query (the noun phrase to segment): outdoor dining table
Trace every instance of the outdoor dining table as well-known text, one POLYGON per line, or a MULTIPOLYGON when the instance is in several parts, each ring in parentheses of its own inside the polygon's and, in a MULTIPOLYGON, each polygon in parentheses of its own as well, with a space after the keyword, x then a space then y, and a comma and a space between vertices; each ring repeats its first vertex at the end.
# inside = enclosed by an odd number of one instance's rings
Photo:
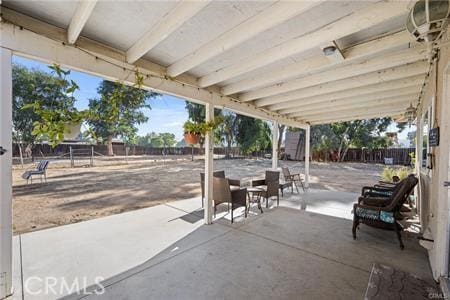
POLYGON ((247 192, 249 204, 248 207, 248 212, 250 209, 250 204, 253 203, 257 203, 258 205, 258 207, 260 210, 262 214, 263 212, 261 204, 261 196, 264 191, 265 190, 260 187, 247 187, 247 192))

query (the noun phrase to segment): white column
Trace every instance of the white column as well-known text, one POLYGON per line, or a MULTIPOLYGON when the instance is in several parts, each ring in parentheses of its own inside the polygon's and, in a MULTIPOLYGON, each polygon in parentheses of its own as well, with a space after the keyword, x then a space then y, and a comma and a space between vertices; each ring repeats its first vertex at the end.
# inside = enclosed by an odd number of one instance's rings
MULTIPOLYGON (((214 148, 213 133, 209 132, 205 137, 205 199, 206 201, 204 213, 204 220, 205 224, 212 224, 212 213, 213 209, 212 205, 213 201, 213 152, 214 148)), ((206 110, 206 122, 214 121, 214 105, 207 103, 205 108, 206 110)))
POLYGON ((273 170, 277 170, 278 168, 278 136, 279 134, 278 123, 277 121, 273 121, 272 136, 272 168, 273 170))
MULTIPOLYGON (((420 168, 421 170, 422 158, 423 141, 422 120, 421 115, 422 113, 420 108, 417 112, 416 127, 416 134, 415 157, 415 170, 416 174, 419 179, 419 183, 415 188, 416 202, 416 206, 419 217, 420 224, 424 224, 424 220, 425 216, 423 216, 422 212, 421 201, 422 203, 421 195, 420 168)), ((423 227, 422 230, 426 230, 423 227)))
POLYGON ((310 160, 310 125, 306 125, 305 132, 305 188, 308 189, 309 187, 309 180, 310 160))
POLYGON ((0 81, 0 146, 8 151, 0 156, 0 300, 12 293, 12 148, 12 71, 11 58, 12 54, 10 50, 1 48, 0 67, 1 72, 0 81))

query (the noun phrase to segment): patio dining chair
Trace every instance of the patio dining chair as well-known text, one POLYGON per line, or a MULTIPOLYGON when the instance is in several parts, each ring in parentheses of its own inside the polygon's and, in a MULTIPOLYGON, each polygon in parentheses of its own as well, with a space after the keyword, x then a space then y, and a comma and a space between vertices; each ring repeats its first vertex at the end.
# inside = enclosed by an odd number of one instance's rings
POLYGON ((271 197, 277 197, 277 206, 279 206, 279 194, 280 180, 279 182, 280 173, 277 171, 266 171, 265 174, 265 179, 259 180, 253 180, 251 183, 252 187, 261 187, 263 190, 261 194, 261 197, 265 199, 266 203, 266 208, 268 208, 268 202, 271 197))
POLYGON ((27 185, 30 179, 31 185, 32 183, 33 176, 40 176, 41 183, 43 180, 42 181, 43 177, 46 183, 47 180, 46 175, 46 171, 48 167, 49 163, 49 161, 47 160, 43 160, 39 162, 36 168, 37 169, 29 170, 25 171, 22 175, 22 178, 27 180, 27 185))
POLYGON ((230 180, 226 178, 214 177, 213 180, 213 190, 214 212, 214 217, 216 214, 217 206, 223 203, 227 203, 229 208, 231 204, 231 223, 235 222, 234 221, 233 211, 237 208, 242 207, 246 208, 244 210, 245 217, 247 217, 247 189, 245 188, 232 189, 231 187, 230 180))
MULTIPOLYGON (((205 178, 205 173, 201 172, 200 174, 201 186, 201 194, 202 208, 204 207, 205 191, 205 184, 204 186, 205 178)), ((240 187, 240 180, 233 179, 229 179, 230 185, 235 189, 239 187, 240 187)), ((221 170, 219 171, 214 171, 213 173, 213 177, 221 178, 225 178, 225 171, 221 170)))
POLYGON ((305 192, 305 190, 300 173, 292 174, 291 175, 290 171, 288 167, 282 167, 282 171, 284 179, 286 183, 290 184, 291 188, 291 192, 293 193, 293 192, 294 185, 297 191, 297 193, 299 193, 298 184, 300 184, 304 192, 305 192))
POLYGON ((418 179, 412 174, 405 179, 401 181, 393 193, 388 197, 359 197, 358 202, 354 204, 353 211, 354 216, 352 230, 353 239, 356 239, 356 230, 361 222, 362 223, 374 227, 383 229, 394 230, 396 233, 401 249, 404 250, 404 245, 401 238, 401 232, 403 228, 399 221, 403 219, 403 217, 400 212, 401 208, 406 201, 418 182, 418 179))

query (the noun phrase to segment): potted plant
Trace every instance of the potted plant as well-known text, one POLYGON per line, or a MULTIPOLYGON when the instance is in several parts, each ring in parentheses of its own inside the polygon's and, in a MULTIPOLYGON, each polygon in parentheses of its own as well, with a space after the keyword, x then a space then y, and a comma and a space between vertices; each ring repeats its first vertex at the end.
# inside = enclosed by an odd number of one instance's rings
POLYGON ((202 123, 195 123, 190 121, 186 121, 183 127, 184 129, 184 137, 186 144, 194 145, 199 143, 200 139, 203 134, 203 127, 202 123))
POLYGON ((200 139, 206 135, 209 132, 213 131, 222 121, 221 117, 217 117, 214 121, 208 122, 198 122, 186 121, 183 127, 184 129, 184 136, 186 144, 189 144, 194 145, 199 143, 200 139))

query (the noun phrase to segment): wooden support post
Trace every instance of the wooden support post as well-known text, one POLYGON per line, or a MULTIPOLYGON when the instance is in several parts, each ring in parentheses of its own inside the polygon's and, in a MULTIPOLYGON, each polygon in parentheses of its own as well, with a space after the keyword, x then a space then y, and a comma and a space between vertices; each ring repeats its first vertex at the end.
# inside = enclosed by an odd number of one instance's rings
POLYGON ((279 134, 278 123, 277 121, 273 121, 272 136, 272 168, 275 172, 278 168, 278 141, 279 137, 278 136, 279 134))
MULTIPOLYGON (((212 132, 208 132, 205 137, 205 197, 206 203, 204 211, 204 220, 205 224, 212 224, 213 198, 213 153, 214 147, 213 134, 212 132)), ((214 121, 214 105, 207 103, 206 106, 206 122, 214 121)))
POLYGON ((0 68, 1 72, 0 81, 0 93, 1 97, 0 102, 1 109, 0 112, 0 145, 3 149, 0 155, 0 300, 12 294, 12 60, 12 54, 10 50, 1 48, 0 61, 0 68))
POLYGON ((309 187, 309 181, 310 161, 310 125, 307 125, 305 129, 305 188, 308 189, 309 187))

